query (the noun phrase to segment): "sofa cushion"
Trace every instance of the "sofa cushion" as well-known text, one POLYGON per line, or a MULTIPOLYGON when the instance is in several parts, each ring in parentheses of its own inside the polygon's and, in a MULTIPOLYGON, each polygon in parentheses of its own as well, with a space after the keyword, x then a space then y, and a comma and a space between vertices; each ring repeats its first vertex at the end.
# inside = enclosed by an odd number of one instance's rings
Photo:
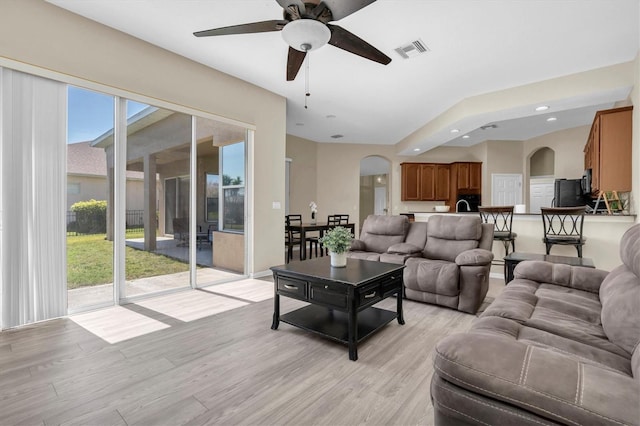
POLYGON ((459 296, 459 269, 455 263, 443 261, 418 258, 409 258, 406 262, 406 266, 404 274, 404 282, 406 287, 413 290, 437 294, 447 296, 459 296))
MULTIPOLYGON (((545 336, 538 330, 529 330, 521 324, 503 318, 491 318, 467 333, 448 336, 437 344, 434 366, 437 375, 456 386, 499 401, 562 424, 590 425, 595 424, 637 424, 640 417, 640 407, 637 402, 640 383, 621 370, 627 371, 624 361, 606 353, 591 354, 588 348, 566 340, 560 341, 552 336, 545 336), (519 338, 522 332, 526 338, 519 338), (545 341, 547 337, 554 340, 545 341)), ((457 407, 464 412, 465 407, 457 407)))
POLYGON ((428 221, 426 248, 423 252, 423 257, 430 259, 436 259, 454 262, 456 258, 461 252, 477 248, 482 231, 481 222, 479 217, 441 215, 432 217, 428 221))
POLYGON ((529 327, 535 328, 586 344, 629 358, 630 354, 609 340, 602 326, 600 318, 602 307, 597 294, 587 291, 551 284, 541 283, 529 280, 515 279, 510 283, 487 309, 483 313, 481 317, 497 316, 517 321, 529 327))
POLYGON ((411 244, 415 246, 420 247, 420 250, 423 250, 425 246, 427 238, 427 232, 428 222, 411 222, 404 242, 411 244))
POLYGON ((347 253, 347 257, 350 258, 358 259, 362 260, 379 261, 380 259, 380 253, 373 252, 359 251, 350 251, 348 252, 347 253))
POLYGON ((560 353, 569 354, 578 358, 583 362, 622 373, 631 376, 631 368, 629 358, 580 342, 542 330, 524 325, 515 321, 497 317, 483 317, 474 322, 471 331, 475 333, 486 333, 494 335, 500 334, 510 336, 519 341, 531 345, 560 353))
POLYGON ((620 256, 624 265, 633 272, 636 277, 640 277, 640 225, 635 225, 627 230, 621 239, 620 248, 620 256))
POLYGON ((413 254, 420 253, 423 248, 414 245, 409 243, 398 243, 393 245, 388 248, 387 253, 396 254, 413 254))
POLYGON ((369 215, 364 222, 360 238, 366 244, 366 251, 381 253, 386 252, 388 248, 394 244, 404 242, 409 225, 406 216, 383 216, 369 215))
POLYGON ((624 265, 620 265, 609 274, 600 287, 600 297, 602 304, 601 320, 603 329, 608 339, 631 354, 637 347, 640 342, 640 279, 629 269, 624 265))
POLYGON ((476 216, 463 216, 441 215, 437 215, 429 218, 427 230, 427 238, 434 237, 451 240, 480 240, 482 231, 480 218, 476 216))

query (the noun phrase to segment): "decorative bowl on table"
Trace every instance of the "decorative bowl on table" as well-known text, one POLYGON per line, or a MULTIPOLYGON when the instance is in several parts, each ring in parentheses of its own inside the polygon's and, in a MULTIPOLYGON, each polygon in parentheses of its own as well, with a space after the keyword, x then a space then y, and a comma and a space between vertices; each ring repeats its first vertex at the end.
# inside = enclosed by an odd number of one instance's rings
POLYGON ((450 208, 451 207, 446 205, 442 205, 440 206, 436 206, 434 207, 436 212, 449 212, 450 208))

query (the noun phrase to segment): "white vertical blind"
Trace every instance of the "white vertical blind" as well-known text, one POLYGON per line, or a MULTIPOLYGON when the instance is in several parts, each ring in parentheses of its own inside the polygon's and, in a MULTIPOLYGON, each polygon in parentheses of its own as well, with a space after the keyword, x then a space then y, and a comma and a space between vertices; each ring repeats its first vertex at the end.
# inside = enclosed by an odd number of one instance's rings
POLYGON ((65 210, 66 200, 66 84, 3 68, 0 74, 0 174, 0 198, 2 230, 0 236, 1 269, 0 282, 1 316, 0 328, 7 328, 65 315, 67 309, 65 240, 66 236, 65 210))

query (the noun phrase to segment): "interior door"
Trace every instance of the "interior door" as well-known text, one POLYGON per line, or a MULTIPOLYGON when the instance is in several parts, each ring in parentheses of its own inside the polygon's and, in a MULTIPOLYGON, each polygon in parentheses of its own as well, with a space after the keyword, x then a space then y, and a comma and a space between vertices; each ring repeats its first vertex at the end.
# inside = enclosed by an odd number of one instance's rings
POLYGON ((374 215, 387 215, 387 187, 375 187, 374 192, 374 215))
POLYGON ((554 196, 554 182, 530 182, 530 207, 529 209, 530 213, 541 213, 541 207, 551 207, 554 196))
POLYGON ((520 204, 522 203, 522 174, 492 174, 492 205, 497 206, 506 206, 520 204))

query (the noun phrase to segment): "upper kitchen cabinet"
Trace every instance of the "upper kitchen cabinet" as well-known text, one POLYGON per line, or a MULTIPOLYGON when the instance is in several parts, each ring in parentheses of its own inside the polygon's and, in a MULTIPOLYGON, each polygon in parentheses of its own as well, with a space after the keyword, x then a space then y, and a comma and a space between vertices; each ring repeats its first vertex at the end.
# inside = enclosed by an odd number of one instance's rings
POLYGON ((631 191, 632 161, 632 106, 607 110, 598 111, 595 116, 587 143, 584 149, 584 158, 585 168, 592 170, 591 188, 593 192, 606 191, 612 191, 627 192, 631 191))
POLYGON ((401 201, 445 201, 449 199, 450 187, 450 168, 448 164, 425 163, 401 163, 402 185, 401 201))
POLYGON ((458 190, 468 191, 468 193, 480 193, 482 180, 481 181, 482 169, 482 162, 457 162, 452 164, 451 165, 451 170, 452 176, 455 181, 455 185, 454 190, 458 190))

